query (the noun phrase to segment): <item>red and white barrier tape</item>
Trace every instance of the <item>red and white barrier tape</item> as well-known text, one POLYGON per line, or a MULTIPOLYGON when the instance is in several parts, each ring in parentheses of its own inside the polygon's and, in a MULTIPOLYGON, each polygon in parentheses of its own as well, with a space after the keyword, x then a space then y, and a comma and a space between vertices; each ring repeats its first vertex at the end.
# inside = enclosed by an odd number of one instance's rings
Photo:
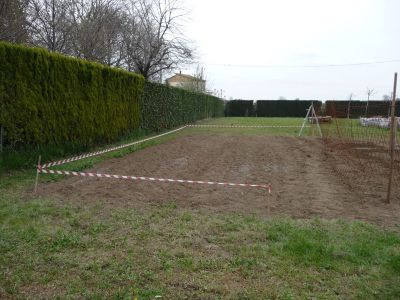
POLYGON ((169 179, 160 178, 137 176, 133 176, 115 175, 95 173, 78 172, 72 171, 63 171, 46 169, 42 167, 38 167, 37 171, 40 173, 47 174, 74 176, 90 177, 103 178, 117 179, 132 180, 147 181, 160 182, 185 183, 196 184, 211 185, 228 186, 237 187, 260 188, 267 189, 270 194, 271 192, 271 184, 259 184, 237 183, 221 182, 205 181, 191 180, 169 179))
MULTIPOLYGON (((269 125, 247 125, 249 126, 241 125, 211 125, 203 124, 205 125, 197 124, 190 125, 186 125, 177 129, 158 135, 148 138, 130 143, 110 148, 94 152, 88 153, 73 157, 53 162, 46 163, 42 165, 42 168, 47 168, 57 166, 76 161, 91 157, 97 156, 103 154, 118 150, 135 145, 148 141, 170 134, 174 133, 188 127, 209 127, 232 128, 299 128, 302 126, 269 125)), ((310 127, 309 125, 305 127, 310 127)))
MULTIPOLYGON (((191 125, 187 125, 187 127, 204 127, 223 128, 301 128, 302 126, 290 125, 220 125, 212 124, 214 125, 208 124, 195 124, 191 125)), ((304 126, 305 127, 312 127, 310 126, 304 126)))
POLYGON ((54 166, 57 166, 76 161, 95 156, 103 154, 135 145, 151 140, 170 134, 174 133, 183 129, 187 127, 188 126, 184 126, 179 128, 162 134, 141 140, 126 144, 110 148, 103 150, 85 154, 65 159, 53 162, 43 164, 41 168, 46 168, 54 166))

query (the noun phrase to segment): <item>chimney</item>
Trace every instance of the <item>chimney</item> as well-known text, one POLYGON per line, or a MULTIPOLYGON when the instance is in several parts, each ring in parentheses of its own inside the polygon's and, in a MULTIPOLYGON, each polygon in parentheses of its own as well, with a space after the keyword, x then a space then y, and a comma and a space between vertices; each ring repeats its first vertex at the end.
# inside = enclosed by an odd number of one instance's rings
POLYGON ((181 70, 180 69, 180 74, 182 74, 181 70))

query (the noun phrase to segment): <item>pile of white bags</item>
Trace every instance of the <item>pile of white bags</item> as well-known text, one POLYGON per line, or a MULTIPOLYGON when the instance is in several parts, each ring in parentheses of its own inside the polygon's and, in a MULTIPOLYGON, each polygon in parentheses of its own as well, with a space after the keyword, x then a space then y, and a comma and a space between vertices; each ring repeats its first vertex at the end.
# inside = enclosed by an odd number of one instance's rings
POLYGON ((390 126, 390 118, 374 117, 370 118, 360 118, 361 127, 362 126, 366 127, 368 126, 372 126, 380 128, 389 128, 390 126))

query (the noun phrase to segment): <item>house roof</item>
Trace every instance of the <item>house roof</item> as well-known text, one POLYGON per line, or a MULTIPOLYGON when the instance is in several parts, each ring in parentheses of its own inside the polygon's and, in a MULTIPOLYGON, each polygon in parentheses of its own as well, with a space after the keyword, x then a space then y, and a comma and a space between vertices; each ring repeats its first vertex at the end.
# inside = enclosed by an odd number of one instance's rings
POLYGON ((165 80, 168 81, 169 81, 173 79, 179 79, 179 77, 189 80, 194 81, 198 81, 205 82, 205 80, 197 78, 193 76, 185 74, 177 73, 171 77, 165 80))

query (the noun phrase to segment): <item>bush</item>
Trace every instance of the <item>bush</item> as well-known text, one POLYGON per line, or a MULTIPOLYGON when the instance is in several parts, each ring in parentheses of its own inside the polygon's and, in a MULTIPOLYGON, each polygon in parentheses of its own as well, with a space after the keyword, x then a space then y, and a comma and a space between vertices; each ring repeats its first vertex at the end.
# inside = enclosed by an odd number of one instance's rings
POLYGON ((250 116, 254 116, 255 114, 254 108, 254 104, 253 100, 231 100, 226 103, 226 108, 225 115, 229 117, 237 117, 250 116))
POLYGON ((178 88, 171 87, 151 82, 145 82, 141 110, 141 127, 146 130, 153 131, 158 131, 166 128, 170 128, 193 122, 197 120, 206 118, 219 117, 223 116, 224 106, 223 101, 216 97, 205 94, 193 92, 178 88))
POLYGON ((307 110, 310 106, 312 102, 317 113, 320 111, 322 105, 322 101, 300 100, 257 100, 256 105, 257 117, 305 117, 307 110))

